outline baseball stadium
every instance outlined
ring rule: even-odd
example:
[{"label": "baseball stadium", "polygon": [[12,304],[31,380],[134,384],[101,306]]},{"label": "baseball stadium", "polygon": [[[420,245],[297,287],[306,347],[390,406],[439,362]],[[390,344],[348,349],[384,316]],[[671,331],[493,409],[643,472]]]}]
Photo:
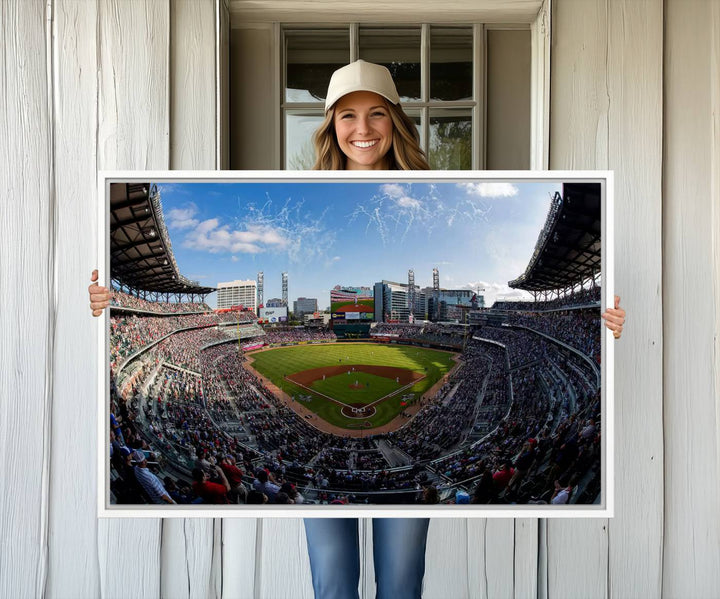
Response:
[{"label": "baseball stadium", "polygon": [[601,504],[601,188],[597,183],[559,183],[525,269],[507,284],[526,293],[526,301],[496,301],[486,308],[478,295],[443,292],[435,268],[432,287],[420,289],[409,269],[407,282],[385,281],[380,263],[376,279],[367,286],[337,286],[331,291],[329,319],[302,323],[262,318],[260,309],[239,305],[212,309],[207,300],[218,291],[180,273],[164,218],[158,186],[148,183],[113,183],[110,187],[110,258],[113,293],[110,309],[109,362],[109,495],[111,505],[158,504],[165,495],[178,504],[478,504],[482,505]]}]

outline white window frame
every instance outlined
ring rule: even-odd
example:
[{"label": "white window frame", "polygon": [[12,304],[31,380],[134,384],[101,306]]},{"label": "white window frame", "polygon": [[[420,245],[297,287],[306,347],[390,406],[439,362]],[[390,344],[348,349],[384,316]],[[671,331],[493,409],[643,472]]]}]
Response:
[{"label": "white window frame", "polygon": [[[286,160],[286,113],[292,110],[316,110],[320,104],[312,103],[286,102],[285,91],[287,85],[285,68],[287,63],[285,33],[301,30],[316,31],[344,28],[349,28],[350,62],[359,58],[359,35],[360,27],[377,29],[418,28],[420,32],[421,96],[420,101],[409,101],[402,105],[409,115],[420,114],[421,147],[428,152],[430,129],[430,113],[432,109],[455,108],[464,109],[470,112],[472,132],[471,141],[472,152],[471,163],[471,170],[479,170],[484,168],[484,151],[485,141],[484,128],[486,107],[485,94],[485,71],[486,25],[478,23],[471,24],[455,23],[408,23],[378,24],[367,23],[335,24],[307,25],[290,24],[281,26],[278,44],[281,55],[279,79],[280,89],[280,168],[285,168]],[[473,69],[472,100],[444,101],[431,101],[430,96],[430,45],[431,27],[463,27],[471,31],[473,44],[472,53]],[[529,30],[529,26],[512,26]]]},{"label": "white window frame", "polygon": [[[551,0],[538,0],[535,4],[527,3],[526,10],[518,12],[518,6],[479,2],[474,5],[465,2],[436,8],[421,2],[414,11],[398,9],[398,13],[413,14],[424,22],[443,25],[449,14],[455,24],[486,21],[496,23],[513,22],[529,27],[531,32],[531,99],[530,170],[543,170],[549,167],[550,58]],[[284,169],[285,126],[283,110],[284,98],[284,68],[281,22],[292,28],[309,26],[308,21],[318,22],[322,19],[326,27],[349,25],[338,12],[327,10],[318,4],[301,8],[296,1],[260,0],[250,5],[240,0],[221,0],[228,3],[231,27],[244,27],[265,23],[273,27],[273,61],[276,74],[272,101],[276,118],[270,133],[278,142],[273,147],[273,162],[276,169]],[[353,9],[355,3],[351,0],[344,6],[364,23],[365,19],[380,20],[373,11],[382,11],[385,27],[394,24],[395,20],[387,18],[387,7],[380,1],[371,9],[364,4]],[[485,131],[485,76],[474,83],[474,97],[482,100],[483,107],[476,106],[477,114],[473,114],[473,127]],[[485,146],[484,138],[481,143],[473,143],[473,165],[486,163],[482,150]],[[473,44],[476,49],[481,44]]]}]

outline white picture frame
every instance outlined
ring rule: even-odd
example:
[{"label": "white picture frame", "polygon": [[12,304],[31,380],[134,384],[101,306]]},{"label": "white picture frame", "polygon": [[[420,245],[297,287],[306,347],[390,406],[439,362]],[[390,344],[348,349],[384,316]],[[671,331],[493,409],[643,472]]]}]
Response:
[{"label": "white picture frame", "polygon": [[[601,410],[602,418],[601,451],[601,491],[599,504],[543,505],[532,504],[516,505],[505,504],[487,505],[357,505],[300,505],[296,506],[206,505],[111,505],[109,498],[110,469],[108,455],[109,421],[109,335],[110,309],[106,309],[102,318],[97,319],[98,350],[101,356],[98,378],[97,450],[98,486],[98,517],[183,517],[277,517],[282,518],[313,517],[459,517],[500,518],[517,517],[608,518],[614,515],[614,395],[613,340],[611,332],[603,327],[601,337]],[[613,307],[613,173],[609,171],[414,171],[350,172],[308,171],[104,171],[98,173],[98,246],[99,284],[110,286],[110,246],[109,195],[110,185],[118,182],[189,183],[193,182],[214,183],[321,183],[326,182],[395,184],[410,185],[450,183],[529,183],[538,181],[564,183],[599,183],[601,192],[602,254],[601,262],[602,292],[600,304],[603,309]]]}]

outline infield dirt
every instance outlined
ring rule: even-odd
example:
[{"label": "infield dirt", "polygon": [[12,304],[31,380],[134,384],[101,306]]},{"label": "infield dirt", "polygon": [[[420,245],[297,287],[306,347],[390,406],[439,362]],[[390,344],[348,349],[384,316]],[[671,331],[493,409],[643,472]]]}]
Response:
[{"label": "infield dirt", "polygon": [[[423,395],[420,402],[412,404],[405,409],[406,416],[399,414],[392,420],[381,426],[362,430],[345,428],[331,424],[319,417],[312,411],[291,398],[287,393],[283,391],[275,384],[252,367],[252,354],[248,354],[245,367],[255,375],[275,396],[281,402],[301,417],[309,424],[320,431],[343,437],[356,438],[392,432],[409,423],[421,409],[437,392],[459,366],[459,355],[455,355],[451,358],[456,362],[452,369],[441,378],[427,391]],[[258,351],[266,351],[273,348],[266,348]],[[346,373],[347,367],[340,371]]]}]

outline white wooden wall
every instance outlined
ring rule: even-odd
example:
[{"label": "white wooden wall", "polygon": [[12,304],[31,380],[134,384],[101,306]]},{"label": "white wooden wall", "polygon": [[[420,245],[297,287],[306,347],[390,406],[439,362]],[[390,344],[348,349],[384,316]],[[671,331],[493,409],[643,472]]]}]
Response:
[{"label": "white wooden wall", "polygon": [[[304,536],[300,520],[97,520],[95,516],[95,321],[90,317],[85,289],[95,261],[95,169],[212,169],[222,164],[228,140],[217,123],[226,108],[216,92],[227,49],[217,35],[228,27],[224,0],[7,0],[0,3],[0,131],[0,227],[0,489],[0,597],[134,598],[177,597],[312,597]],[[616,351],[616,517],[611,520],[434,520],[430,526],[425,597],[720,597],[720,64],[720,2],[706,0],[553,0],[551,71],[550,168],[608,168],[616,171],[616,281],[630,320]],[[372,592],[372,562],[367,530],[363,589]]]}]

